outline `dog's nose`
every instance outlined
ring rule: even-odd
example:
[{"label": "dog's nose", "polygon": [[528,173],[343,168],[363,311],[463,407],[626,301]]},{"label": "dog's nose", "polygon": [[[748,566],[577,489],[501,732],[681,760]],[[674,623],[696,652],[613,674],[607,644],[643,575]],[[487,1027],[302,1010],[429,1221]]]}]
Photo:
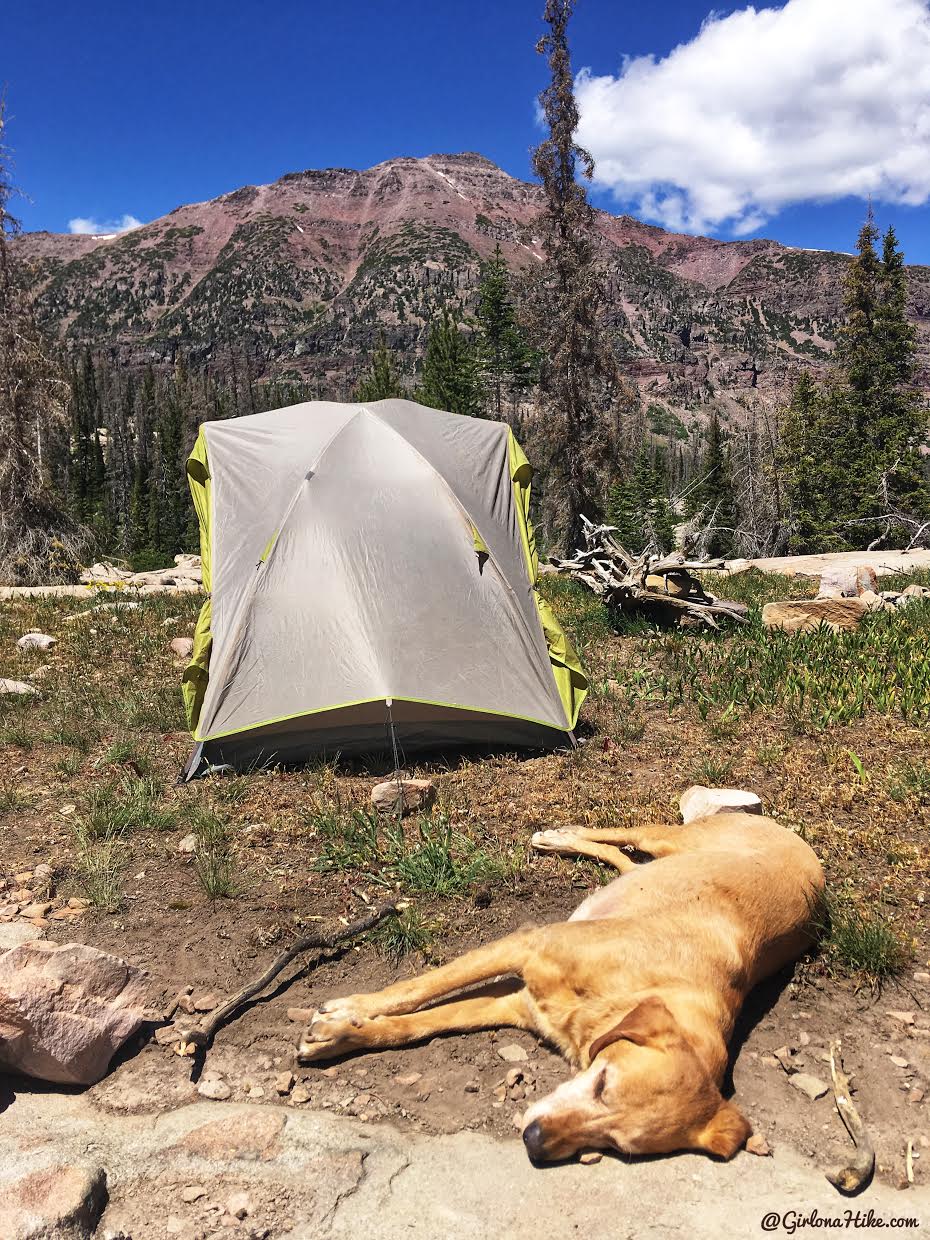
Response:
[{"label": "dog's nose", "polygon": [[534,1120],[523,1130],[522,1137],[528,1153],[532,1159],[539,1159],[543,1157],[545,1136],[543,1128],[539,1120]]}]

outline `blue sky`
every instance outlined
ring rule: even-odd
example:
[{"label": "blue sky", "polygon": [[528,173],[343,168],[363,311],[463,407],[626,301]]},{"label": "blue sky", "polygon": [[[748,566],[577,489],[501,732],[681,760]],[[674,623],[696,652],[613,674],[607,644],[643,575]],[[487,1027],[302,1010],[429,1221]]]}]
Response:
[{"label": "blue sky", "polygon": [[[68,231],[69,222],[149,221],[180,205],[306,167],[366,167],[393,156],[477,149],[516,176],[530,177],[529,150],[538,139],[534,99],[545,79],[545,64],[534,52],[544,0],[354,0],[339,6],[317,0],[273,0],[269,3],[161,0],[157,5],[30,0],[5,21],[0,80],[6,82],[16,181],[31,198],[17,209],[26,228]],[[678,228],[726,237],[763,235],[806,247],[851,249],[871,191],[880,225],[894,224],[910,261],[930,262],[930,132],[926,65],[930,22],[926,0],[790,0],[786,6],[715,4],[713,21],[701,0],[631,4],[613,0],[579,0],[572,31],[573,65],[590,71],[580,92],[583,137],[599,160],[594,202]]]}]

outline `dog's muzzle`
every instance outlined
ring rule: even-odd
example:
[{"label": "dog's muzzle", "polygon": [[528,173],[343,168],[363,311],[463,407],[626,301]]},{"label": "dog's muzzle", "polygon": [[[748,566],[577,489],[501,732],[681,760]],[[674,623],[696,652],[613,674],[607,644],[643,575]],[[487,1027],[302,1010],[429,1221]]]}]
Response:
[{"label": "dog's muzzle", "polygon": [[539,1120],[534,1120],[523,1129],[522,1138],[530,1158],[534,1160],[540,1160],[544,1158],[545,1144],[545,1133]]}]

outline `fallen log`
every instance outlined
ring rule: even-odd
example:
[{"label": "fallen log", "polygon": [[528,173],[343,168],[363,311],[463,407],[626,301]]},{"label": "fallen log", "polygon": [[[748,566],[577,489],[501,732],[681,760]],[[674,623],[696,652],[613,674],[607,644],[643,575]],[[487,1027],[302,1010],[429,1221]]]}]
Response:
[{"label": "fallen log", "polygon": [[331,931],[315,930],[303,935],[277,956],[262,974],[248,983],[218,1007],[194,1023],[176,1022],[173,1031],[178,1035],[171,1043],[179,1055],[194,1055],[199,1051],[206,1051],[216,1033],[240,1008],[266,988],[297,955],[313,948],[326,950],[368,931],[390,916],[396,915],[400,907],[395,901],[381,906],[343,927]]},{"label": "fallen log", "polygon": [[660,620],[677,619],[679,624],[701,624],[718,629],[718,619],[746,622],[748,609],[744,604],[718,598],[706,592],[694,573],[704,571],[722,571],[726,566],[722,559],[695,561],[681,555],[659,556],[648,551],[635,555],[626,550],[616,537],[616,527],[595,524],[582,516],[585,545],[569,558],[552,558],[551,563],[555,569],[584,585],[604,600],[608,607],[619,612],[636,613]]}]

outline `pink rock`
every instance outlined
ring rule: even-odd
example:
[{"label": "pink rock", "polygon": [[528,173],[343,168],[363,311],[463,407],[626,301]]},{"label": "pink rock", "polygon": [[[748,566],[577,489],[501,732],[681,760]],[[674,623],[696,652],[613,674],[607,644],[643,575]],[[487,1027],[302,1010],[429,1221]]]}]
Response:
[{"label": "pink rock", "polygon": [[193,648],[194,644],[192,639],[187,637],[176,637],[170,643],[169,649],[180,657],[189,659],[193,653]]},{"label": "pink rock", "polygon": [[0,1066],[44,1080],[72,1084],[91,1084],[102,1078],[115,1051],[139,1028],[143,1020],[146,999],[143,976],[135,966],[91,946],[36,940],[24,943],[0,955]]}]

